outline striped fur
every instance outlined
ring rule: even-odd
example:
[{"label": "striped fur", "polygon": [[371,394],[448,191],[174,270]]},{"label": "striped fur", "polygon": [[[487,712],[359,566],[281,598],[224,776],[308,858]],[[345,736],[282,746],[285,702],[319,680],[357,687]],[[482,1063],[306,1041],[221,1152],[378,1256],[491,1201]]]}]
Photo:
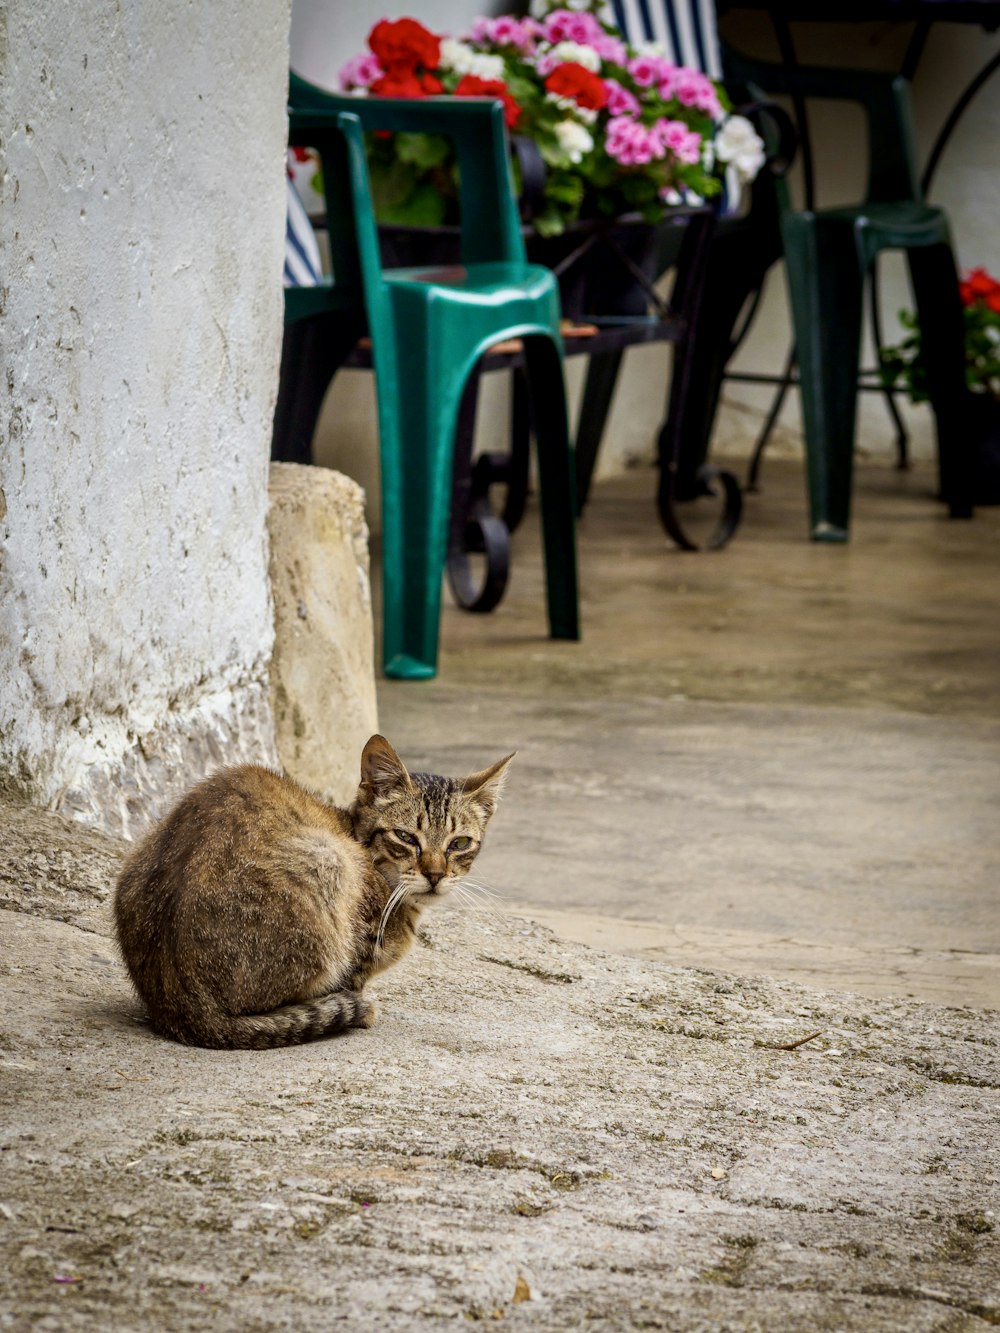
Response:
[{"label": "striped fur", "polygon": [[400,959],[410,949],[422,908],[445,896],[475,860],[510,758],[463,781],[409,773],[387,740],[375,735],[364,748],[359,796],[349,810],[329,806],[284,776],[254,765],[222,770],[194,788],[134,850],[124,865],[113,899],[117,936],[129,974],[157,1032],[184,1043],[210,1047],[268,1048],[299,1043],[375,1022],[375,1007],[361,993],[368,979]]}]

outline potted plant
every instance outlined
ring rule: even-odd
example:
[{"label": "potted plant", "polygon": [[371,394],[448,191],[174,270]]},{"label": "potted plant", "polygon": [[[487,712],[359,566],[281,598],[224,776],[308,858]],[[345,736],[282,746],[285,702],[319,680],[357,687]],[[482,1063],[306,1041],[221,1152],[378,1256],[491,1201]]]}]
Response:
[{"label": "potted plant", "polygon": [[[733,114],[723,89],[702,73],[674,65],[653,45],[638,50],[623,41],[603,0],[534,0],[530,17],[481,18],[460,38],[435,34],[412,18],[376,22],[368,37],[368,50],[348,61],[339,74],[343,90],[359,96],[494,96],[503,102],[510,134],[527,145],[531,154],[514,157],[515,182],[522,191],[522,210],[531,256],[555,267],[579,242],[580,231],[614,228],[621,248],[621,219],[640,232],[623,246],[639,267],[653,227],[671,208],[698,207],[722,193],[724,178],[732,189],[752,180],[764,161],[764,145],[746,118]],[[455,157],[445,137],[422,134],[371,135],[367,150],[377,217],[390,228],[393,262],[418,262],[410,228],[434,229],[440,238],[454,222],[458,200]],[[545,168],[532,192],[520,164],[533,158]]]},{"label": "potted plant", "polygon": [[[964,321],[966,383],[969,390],[968,418],[975,449],[973,486],[975,503],[1000,503],[1000,283],[983,268],[975,268],[959,285]],[[885,387],[903,389],[914,403],[928,402],[927,369],[923,356],[919,323],[915,314],[905,310],[898,313],[906,335],[898,346],[882,349],[880,372]]]}]

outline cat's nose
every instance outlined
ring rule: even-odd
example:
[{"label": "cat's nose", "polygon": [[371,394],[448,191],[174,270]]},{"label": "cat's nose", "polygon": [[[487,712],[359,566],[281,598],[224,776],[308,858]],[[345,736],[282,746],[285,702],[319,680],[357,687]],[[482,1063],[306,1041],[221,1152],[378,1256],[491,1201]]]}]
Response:
[{"label": "cat's nose", "polygon": [[443,872],[431,871],[425,871],[423,875],[432,888],[436,888],[439,882],[444,876]]}]

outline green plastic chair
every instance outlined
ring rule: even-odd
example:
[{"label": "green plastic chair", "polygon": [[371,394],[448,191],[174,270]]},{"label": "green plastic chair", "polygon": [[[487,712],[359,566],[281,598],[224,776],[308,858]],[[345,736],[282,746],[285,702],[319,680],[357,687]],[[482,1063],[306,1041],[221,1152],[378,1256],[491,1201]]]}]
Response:
[{"label": "green plastic chair", "polygon": [[[289,144],[316,148],[322,160],[333,276],[318,287],[286,288],[286,326],[306,319],[325,320],[332,339],[353,343],[364,315],[372,342],[379,421],[383,531],[384,667],[387,677],[429,679],[437,670],[442,578],[446,560],[455,430],[464,388],[478,360],[490,345],[513,338],[523,338],[535,422],[546,570],[547,605],[551,638],[579,639],[575,530],[574,461],[567,428],[558,286],[550,270],[527,263],[512,189],[506,130],[501,103],[476,99],[365,99],[331,95],[291,75]],[[448,135],[456,144],[460,168],[461,267],[382,269],[363,139],[363,131],[422,132]]]},{"label": "green plastic chair", "polygon": [[861,104],[867,118],[868,182],[865,200],[856,206],[799,210],[792,208],[786,181],[776,180],[791,313],[799,365],[813,540],[831,542],[848,540],[864,283],[877,254],[886,250],[905,251],[930,372],[929,394],[937,421],[940,491],[954,518],[971,515],[966,393],[964,375],[964,327],[948,219],[942,210],[928,205],[921,198],[906,82],[901,76],[874,72],[765,64],[725,50],[726,76],[773,94],[852,101]]}]

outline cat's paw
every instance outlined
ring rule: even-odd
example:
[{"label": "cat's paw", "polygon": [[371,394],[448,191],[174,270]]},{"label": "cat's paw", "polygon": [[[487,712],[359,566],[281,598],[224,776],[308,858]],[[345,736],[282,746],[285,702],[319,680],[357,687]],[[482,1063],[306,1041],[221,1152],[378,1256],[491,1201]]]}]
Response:
[{"label": "cat's paw", "polygon": [[362,1028],[371,1028],[376,1024],[379,1011],[377,1001],[359,998],[357,1005],[356,1016],[351,1026]]}]

